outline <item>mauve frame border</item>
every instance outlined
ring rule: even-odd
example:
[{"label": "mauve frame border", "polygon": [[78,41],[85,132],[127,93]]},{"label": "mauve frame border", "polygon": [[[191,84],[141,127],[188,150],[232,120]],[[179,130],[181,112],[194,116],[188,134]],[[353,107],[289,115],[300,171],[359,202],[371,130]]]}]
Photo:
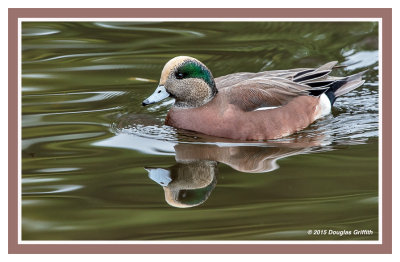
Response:
[{"label": "mauve frame border", "polygon": [[[8,150],[8,253],[13,254],[59,254],[63,253],[86,254],[209,254],[326,254],[330,253],[351,254],[392,254],[392,99],[392,8],[244,8],[110,8],[9,8],[8,13],[8,75],[9,79],[8,88],[8,133],[9,137]],[[255,18],[382,18],[382,94],[382,109],[381,113],[382,121],[382,218],[382,244],[348,244],[344,241],[339,244],[223,244],[191,244],[189,240],[186,244],[128,244],[105,244],[57,244],[55,240],[54,244],[18,244],[18,127],[18,54],[18,18],[91,18],[95,19],[110,18]]]}]

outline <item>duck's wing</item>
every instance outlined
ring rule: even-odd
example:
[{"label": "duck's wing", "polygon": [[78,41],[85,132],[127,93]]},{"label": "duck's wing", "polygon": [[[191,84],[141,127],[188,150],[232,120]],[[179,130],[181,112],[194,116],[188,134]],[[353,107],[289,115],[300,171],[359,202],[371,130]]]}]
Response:
[{"label": "duck's wing", "polygon": [[290,79],[295,75],[298,73],[310,69],[302,68],[298,68],[300,69],[282,70],[267,71],[255,73],[247,72],[234,73],[227,75],[215,78],[215,81],[217,89],[221,89],[235,85],[244,81],[250,80],[251,79],[263,77],[263,78],[276,77],[288,79]]},{"label": "duck's wing", "polygon": [[233,104],[245,111],[252,111],[262,107],[272,107],[281,106],[286,104],[295,97],[303,95],[310,95],[312,91],[315,95],[323,93],[328,88],[311,88],[308,86],[303,84],[299,84],[287,79],[270,77],[271,78],[263,78],[255,78],[244,81],[232,86],[224,88],[222,91],[226,93],[229,103]]},{"label": "duck's wing", "polygon": [[[335,82],[344,78],[328,76],[337,62],[333,61],[315,69],[300,69],[282,70],[254,73],[245,73],[231,74],[232,79],[222,78],[215,84],[221,84],[220,90],[226,92],[230,103],[235,105],[246,111],[252,111],[262,107],[273,107],[285,105],[294,98],[298,96],[311,95],[318,96],[325,92]],[[230,80],[230,86],[228,84]]]},{"label": "duck's wing", "polygon": [[234,73],[227,75],[215,78],[215,81],[217,89],[221,89],[232,86],[244,81],[252,79],[261,77],[266,78],[283,78],[297,82],[303,82],[321,80],[327,78],[332,69],[336,67],[337,61],[332,61],[321,66],[317,68],[298,68],[285,70],[281,70],[265,71],[256,73],[246,72]]}]

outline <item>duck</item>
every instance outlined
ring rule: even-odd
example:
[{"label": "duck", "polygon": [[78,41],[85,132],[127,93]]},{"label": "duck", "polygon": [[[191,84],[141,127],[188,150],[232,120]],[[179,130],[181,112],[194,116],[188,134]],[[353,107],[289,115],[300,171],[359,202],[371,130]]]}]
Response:
[{"label": "duck", "polygon": [[214,78],[207,66],[195,58],[187,56],[177,56],[167,62],[162,70],[159,83],[154,92],[142,102],[143,106],[153,104],[169,97],[176,99],[165,119],[165,125],[196,132],[211,136],[236,140],[251,141],[259,141],[283,138],[304,129],[317,120],[330,114],[334,103],[337,98],[351,91],[364,84],[362,77],[366,71],[343,77],[337,77],[329,75],[337,66],[338,61],[332,61],[315,68],[302,68],[256,72],[240,72]]}]

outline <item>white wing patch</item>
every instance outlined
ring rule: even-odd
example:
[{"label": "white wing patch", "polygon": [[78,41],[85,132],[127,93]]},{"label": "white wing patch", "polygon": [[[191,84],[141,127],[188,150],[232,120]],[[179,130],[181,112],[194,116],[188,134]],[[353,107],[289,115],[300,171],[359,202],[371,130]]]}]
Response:
[{"label": "white wing patch", "polygon": [[274,109],[279,107],[261,107],[259,108],[258,108],[252,111],[260,111]]}]

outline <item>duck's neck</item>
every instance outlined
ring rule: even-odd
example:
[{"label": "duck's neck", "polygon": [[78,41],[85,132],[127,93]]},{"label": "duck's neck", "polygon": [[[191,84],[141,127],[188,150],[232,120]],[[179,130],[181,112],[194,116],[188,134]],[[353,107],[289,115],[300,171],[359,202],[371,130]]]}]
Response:
[{"label": "duck's neck", "polygon": [[214,99],[218,92],[216,88],[214,92],[214,89],[213,92],[209,93],[209,95],[201,99],[198,99],[201,97],[194,97],[194,99],[190,99],[190,97],[185,97],[185,99],[183,100],[181,100],[175,97],[176,101],[175,99],[174,107],[181,108],[194,108],[202,106],[208,103]]},{"label": "duck's neck", "polygon": [[179,108],[194,108],[199,107],[205,105],[214,99],[215,96],[213,96],[202,100],[192,101],[181,101],[177,99],[175,100],[174,107]]}]

